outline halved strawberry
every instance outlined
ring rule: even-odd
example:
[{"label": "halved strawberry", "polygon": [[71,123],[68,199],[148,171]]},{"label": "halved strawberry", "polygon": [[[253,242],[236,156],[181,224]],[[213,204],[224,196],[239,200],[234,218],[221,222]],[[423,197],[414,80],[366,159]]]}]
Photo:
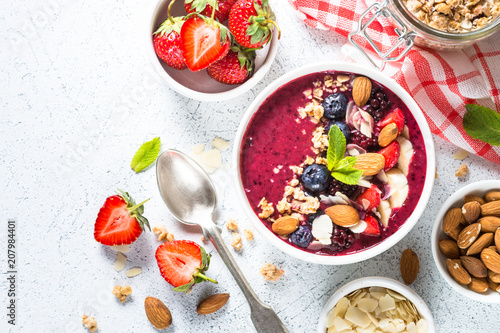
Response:
[{"label": "halved strawberry", "polygon": [[223,58],[228,53],[230,46],[230,42],[228,36],[227,29],[213,19],[194,15],[183,23],[181,30],[181,45],[185,62],[190,70],[194,71],[198,71],[206,68],[213,63]]},{"label": "halved strawberry", "polygon": [[216,5],[216,9],[214,14],[214,18],[221,22],[225,21],[228,17],[231,8],[237,0],[185,0],[185,8],[188,13],[198,12],[208,17],[211,17],[213,9],[212,3]]},{"label": "halved strawberry", "polygon": [[255,50],[243,48],[238,45],[233,45],[227,55],[222,59],[214,63],[207,68],[208,74],[214,79],[219,82],[227,84],[240,84],[245,82],[253,73],[255,65]]},{"label": "halved strawberry", "polygon": [[400,152],[400,146],[398,141],[394,141],[386,147],[380,150],[378,153],[384,156],[385,162],[384,172],[385,171],[387,171],[394,167],[398,161]]},{"label": "halved strawberry", "polygon": [[94,238],[99,242],[103,244],[112,246],[130,244],[134,242],[140,235],[146,226],[150,229],[148,220],[142,216],[144,209],[143,205],[148,199],[138,204],[136,204],[133,198],[126,192],[119,190],[120,195],[115,195],[108,197],[99,212],[95,223],[94,232]]},{"label": "halved strawberry", "polygon": [[379,236],[380,234],[380,227],[378,222],[374,217],[370,215],[366,215],[365,219],[364,220],[367,224],[367,225],[366,229],[361,233],[363,234],[373,236]]},{"label": "halved strawberry", "polygon": [[177,240],[163,244],[158,247],[155,255],[161,274],[168,283],[175,287],[173,290],[182,292],[190,290],[194,284],[208,280],[214,283],[218,282],[202,274],[208,269],[211,256],[205,252],[204,248],[194,242],[187,240]]},{"label": "halved strawberry", "polygon": [[356,200],[365,210],[369,212],[373,211],[374,207],[376,209],[380,203],[381,197],[381,192],[379,188],[375,185],[373,183],[370,188],[367,189],[356,198]]},{"label": "halved strawberry", "polygon": [[402,133],[405,123],[405,118],[402,112],[399,108],[396,108],[377,123],[378,128],[382,128],[394,122],[397,126],[399,131],[398,135]]}]

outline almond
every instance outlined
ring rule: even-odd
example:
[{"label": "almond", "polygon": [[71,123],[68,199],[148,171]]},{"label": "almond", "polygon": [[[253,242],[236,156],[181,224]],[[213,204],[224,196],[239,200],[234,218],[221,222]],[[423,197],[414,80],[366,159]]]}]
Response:
[{"label": "almond", "polygon": [[469,224],[474,223],[478,219],[481,212],[481,206],[478,202],[474,201],[466,203],[462,206],[462,213],[468,225]]},{"label": "almond", "polygon": [[485,248],[481,253],[481,259],[485,266],[490,270],[496,273],[500,274],[500,254],[492,250],[493,249]]},{"label": "almond", "polygon": [[462,266],[473,276],[479,278],[485,278],[487,275],[487,270],[483,263],[478,259],[474,257],[468,256],[464,256],[460,257],[462,264]]},{"label": "almond", "polygon": [[497,283],[496,283],[489,279],[487,279],[488,287],[492,290],[498,292],[500,292],[500,285]]},{"label": "almond", "polygon": [[299,224],[299,220],[295,217],[289,216],[285,216],[278,218],[272,225],[272,229],[276,234],[284,236],[289,234],[295,231],[297,228]]},{"label": "almond", "polygon": [[494,236],[494,242],[498,253],[499,252],[500,254],[500,228],[498,228],[495,233]]},{"label": "almond", "polygon": [[478,221],[481,225],[481,229],[484,233],[489,232],[494,233],[500,226],[500,218],[498,217],[491,216],[487,216],[479,219]]},{"label": "almond", "polygon": [[354,79],[352,87],[352,96],[355,103],[358,107],[362,107],[366,104],[370,97],[372,88],[372,84],[370,80],[366,77],[363,76],[359,76]]},{"label": "almond", "polygon": [[480,223],[474,223],[464,228],[460,233],[458,237],[457,244],[461,249],[466,249],[472,245],[474,243],[478,236],[481,230],[481,226]]},{"label": "almond", "polygon": [[490,191],[484,195],[484,199],[486,202],[497,201],[495,200],[500,200],[500,191]]},{"label": "almond", "polygon": [[487,280],[484,278],[479,278],[473,277],[471,278],[471,282],[472,283],[468,284],[469,289],[479,293],[483,293],[487,291],[489,287]]},{"label": "almond", "polygon": [[204,299],[198,304],[197,309],[197,313],[203,315],[205,315],[213,313],[217,311],[221,308],[226,304],[228,300],[230,295],[227,293],[223,293],[219,294],[215,294],[208,297]]},{"label": "almond", "polygon": [[172,318],[171,313],[167,306],[163,302],[156,298],[152,297],[147,297],[144,304],[145,306],[145,311],[148,319],[155,328],[160,329],[164,329],[168,327],[172,324]]},{"label": "almond", "polygon": [[387,146],[397,138],[399,133],[399,129],[395,123],[391,123],[383,128],[379,134],[378,141],[378,142],[381,147],[385,147]]},{"label": "almond", "polygon": [[490,249],[494,252],[497,252],[498,253],[497,249],[495,245],[491,245],[493,246],[489,246],[488,249]]},{"label": "almond", "polygon": [[468,202],[475,201],[482,205],[486,203],[486,202],[483,198],[473,195],[466,195],[464,198],[464,202],[466,203]]},{"label": "almond", "polygon": [[496,273],[490,270],[488,270],[487,273],[487,278],[496,283],[500,283],[500,274],[498,273]]},{"label": "almond", "polygon": [[448,239],[444,239],[439,241],[439,247],[441,251],[447,258],[454,259],[459,259],[460,255],[460,250],[456,242],[452,240]]},{"label": "almond", "polygon": [[412,284],[415,280],[418,274],[419,268],[419,260],[417,255],[414,251],[410,249],[406,249],[402,254],[401,258],[400,265],[401,274],[403,279],[406,284]]},{"label": "almond", "polygon": [[359,221],[359,215],[356,209],[350,206],[346,205],[335,205],[325,209],[325,214],[329,216],[333,223],[339,226],[344,227],[350,227],[356,225]]},{"label": "almond", "polygon": [[364,176],[372,176],[378,174],[385,166],[385,159],[382,154],[374,153],[367,153],[361,154],[356,156],[356,162],[354,166],[355,169],[362,170]]},{"label": "almond", "polygon": [[448,233],[447,234],[449,237],[456,241],[458,240],[459,235],[464,228],[465,227],[461,224],[459,224],[459,226],[452,230]]},{"label": "almond", "polygon": [[490,202],[485,203],[487,204],[481,205],[481,216],[495,216],[500,217],[500,201],[492,201]]},{"label": "almond", "polygon": [[446,259],[446,264],[448,271],[454,280],[458,283],[463,285],[467,285],[471,283],[472,279],[468,272],[462,267],[461,262],[460,260],[456,259]]},{"label": "almond", "polygon": [[485,233],[480,236],[467,250],[466,255],[467,253],[467,256],[479,254],[482,250],[488,247],[492,244],[493,240],[493,233]]},{"label": "almond", "polygon": [[442,223],[443,231],[447,234],[456,229],[460,224],[462,217],[463,219],[462,211],[460,208],[456,207],[455,208],[451,208],[445,215]]}]

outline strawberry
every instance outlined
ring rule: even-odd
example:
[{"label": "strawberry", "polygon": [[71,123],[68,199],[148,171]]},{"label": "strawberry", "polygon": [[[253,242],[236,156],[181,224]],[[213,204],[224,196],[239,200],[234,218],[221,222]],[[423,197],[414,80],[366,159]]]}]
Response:
[{"label": "strawberry", "polygon": [[268,43],[272,37],[273,30],[276,27],[278,34],[278,39],[280,35],[280,29],[274,21],[275,20],[275,16],[270,7],[268,0],[238,0],[233,6],[230,11],[229,18],[229,29],[238,43],[243,46],[249,48],[259,48]]},{"label": "strawberry", "polygon": [[388,125],[394,122],[397,126],[399,131],[398,135],[402,133],[405,123],[405,118],[402,112],[399,108],[396,108],[377,123],[378,128],[383,128]]},{"label": "strawberry", "polygon": [[190,290],[194,284],[207,280],[216,283],[218,282],[207,277],[203,274],[208,269],[211,256],[205,252],[204,248],[193,242],[188,240],[178,240],[170,242],[164,243],[157,248],[155,256],[162,276],[169,284],[175,287],[173,290],[182,292]]},{"label": "strawberry", "polygon": [[184,22],[181,29],[181,45],[184,59],[189,69],[193,71],[198,71],[206,68],[213,63],[223,58],[228,53],[230,46],[227,29],[212,19],[195,15]]},{"label": "strawberry", "polygon": [[224,21],[228,18],[230,10],[234,4],[238,0],[185,0],[184,4],[185,8],[188,13],[192,13],[196,12],[208,17],[211,17],[213,9],[213,5],[215,2],[215,8],[214,19],[216,19],[220,22]]},{"label": "strawberry", "polygon": [[246,81],[252,74],[255,66],[254,61],[256,55],[254,49],[247,49],[234,44],[231,48],[228,54],[222,59],[214,63],[207,68],[208,74],[217,81],[226,84],[240,84]]},{"label": "strawberry", "polygon": [[367,224],[367,225],[366,229],[361,233],[363,234],[373,236],[379,236],[380,234],[380,227],[378,222],[374,217],[370,215],[366,215],[365,219],[364,220]]},{"label": "strawberry", "polygon": [[[374,207],[376,209],[380,203],[381,199],[381,192],[379,188],[375,185],[373,183],[370,188],[367,189],[356,198],[357,203],[359,203],[365,210],[369,212],[373,211]],[[365,205],[367,205],[366,209]],[[367,204],[368,201],[368,206]]]},{"label": "strawberry", "polygon": [[95,223],[94,232],[94,238],[99,242],[103,244],[112,246],[130,244],[134,242],[140,235],[146,226],[150,229],[148,220],[142,216],[144,209],[143,205],[148,199],[138,204],[136,204],[133,198],[126,192],[120,191],[120,195],[115,195],[108,197],[99,212]]},{"label": "strawberry", "polygon": [[389,170],[396,165],[397,161],[398,161],[400,152],[400,146],[398,141],[393,141],[393,142],[384,148],[379,151],[378,153],[384,156],[385,162],[384,172]]}]

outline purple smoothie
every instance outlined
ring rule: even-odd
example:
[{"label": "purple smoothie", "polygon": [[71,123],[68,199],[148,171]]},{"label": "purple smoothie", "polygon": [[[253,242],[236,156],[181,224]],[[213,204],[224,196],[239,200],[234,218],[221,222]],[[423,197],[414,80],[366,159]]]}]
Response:
[{"label": "purple smoothie", "polygon": [[[254,115],[248,125],[242,142],[240,168],[244,188],[250,204],[257,216],[261,210],[257,207],[263,196],[270,202],[276,205],[282,198],[285,187],[294,175],[289,167],[300,165],[307,156],[315,156],[311,146],[312,133],[318,125],[314,123],[308,118],[300,119],[297,109],[304,106],[309,101],[302,92],[311,87],[313,82],[321,80],[328,74],[334,76],[342,73],[332,71],[314,73],[300,77],[280,87],[265,100]],[[391,104],[391,109],[400,108],[404,114],[414,150],[414,156],[410,165],[408,177],[409,194],[403,206],[399,209],[393,211],[387,228],[380,227],[380,236],[372,236],[360,234],[355,234],[356,240],[352,246],[340,253],[322,249],[318,251],[312,251],[304,248],[298,247],[288,239],[278,237],[291,245],[308,252],[327,255],[343,255],[363,250],[376,245],[397,231],[412,213],[419,200],[425,182],[426,164],[426,155],[423,137],[416,121],[405,104],[390,90],[372,79],[373,87],[379,86],[384,89]],[[271,223],[265,219],[260,220],[271,230]],[[276,210],[271,217],[278,218],[279,214]],[[351,94],[348,90],[345,94],[352,100]]]}]

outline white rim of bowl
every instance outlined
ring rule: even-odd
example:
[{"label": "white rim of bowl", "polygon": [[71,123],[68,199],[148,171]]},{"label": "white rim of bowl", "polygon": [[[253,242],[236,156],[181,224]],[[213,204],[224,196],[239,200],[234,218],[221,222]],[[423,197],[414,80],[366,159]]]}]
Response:
[{"label": "white rim of bowl", "polygon": [[318,333],[326,333],[326,320],[328,313],[337,303],[344,296],[358,289],[370,287],[381,287],[394,290],[404,296],[415,305],[422,317],[427,320],[429,333],[433,333],[436,332],[434,320],[431,312],[424,300],[412,289],[398,281],[389,278],[372,276],[374,277],[366,277],[358,279],[348,283],[337,290],[327,301],[321,312],[318,324]]},{"label": "white rim of bowl", "polygon": [[152,40],[152,32],[156,30],[154,24],[159,7],[167,0],[159,0],[150,16],[150,20],[146,27],[145,38],[146,44],[145,48],[151,65],[155,71],[167,84],[172,89],[186,97],[201,101],[210,102],[214,102],[228,100],[236,97],[246,92],[256,85],[266,75],[275,59],[278,47],[279,41],[275,33],[270,42],[268,53],[265,60],[257,71],[255,71],[251,78],[242,84],[228,91],[217,93],[206,93],[193,90],[179,83],[170,76],[167,73],[162,66],[155,52]]},{"label": "white rim of bowl", "polygon": [[442,205],[435,219],[432,231],[431,242],[433,258],[439,272],[444,279],[454,290],[470,299],[487,303],[500,303],[500,294],[489,289],[486,294],[477,293],[457,283],[449,274],[446,267],[446,258],[439,249],[438,240],[446,238],[442,226],[442,221],[446,212],[452,207],[457,205],[457,203],[462,202],[465,195],[474,194],[481,196],[489,190],[496,189],[500,189],[500,180],[490,179],[492,180],[485,180],[469,184],[461,188],[452,194]]},{"label": "white rim of bowl", "polygon": [[[358,64],[341,62],[325,62],[306,66],[288,72],[274,81],[257,96],[248,108],[241,121],[237,132],[233,149],[233,162],[236,169],[233,174],[237,195],[247,215],[256,229],[269,241],[284,252],[294,257],[308,262],[327,265],[340,265],[354,263],[369,259],[387,250],[401,240],[414,226],[418,221],[428,203],[434,183],[435,165],[435,153],[432,135],[424,116],[417,104],[409,94],[393,80],[373,69]],[[397,95],[410,110],[421,131],[426,151],[427,165],[424,186],[419,200],[414,210],[408,219],[395,233],[371,248],[348,255],[334,256],[319,255],[304,251],[287,244],[264,225],[254,212],[245,194],[240,173],[240,149],[242,140],[249,122],[254,114],[265,99],[281,86],[296,78],[312,73],[329,70],[343,71],[367,76],[381,83]]]}]

